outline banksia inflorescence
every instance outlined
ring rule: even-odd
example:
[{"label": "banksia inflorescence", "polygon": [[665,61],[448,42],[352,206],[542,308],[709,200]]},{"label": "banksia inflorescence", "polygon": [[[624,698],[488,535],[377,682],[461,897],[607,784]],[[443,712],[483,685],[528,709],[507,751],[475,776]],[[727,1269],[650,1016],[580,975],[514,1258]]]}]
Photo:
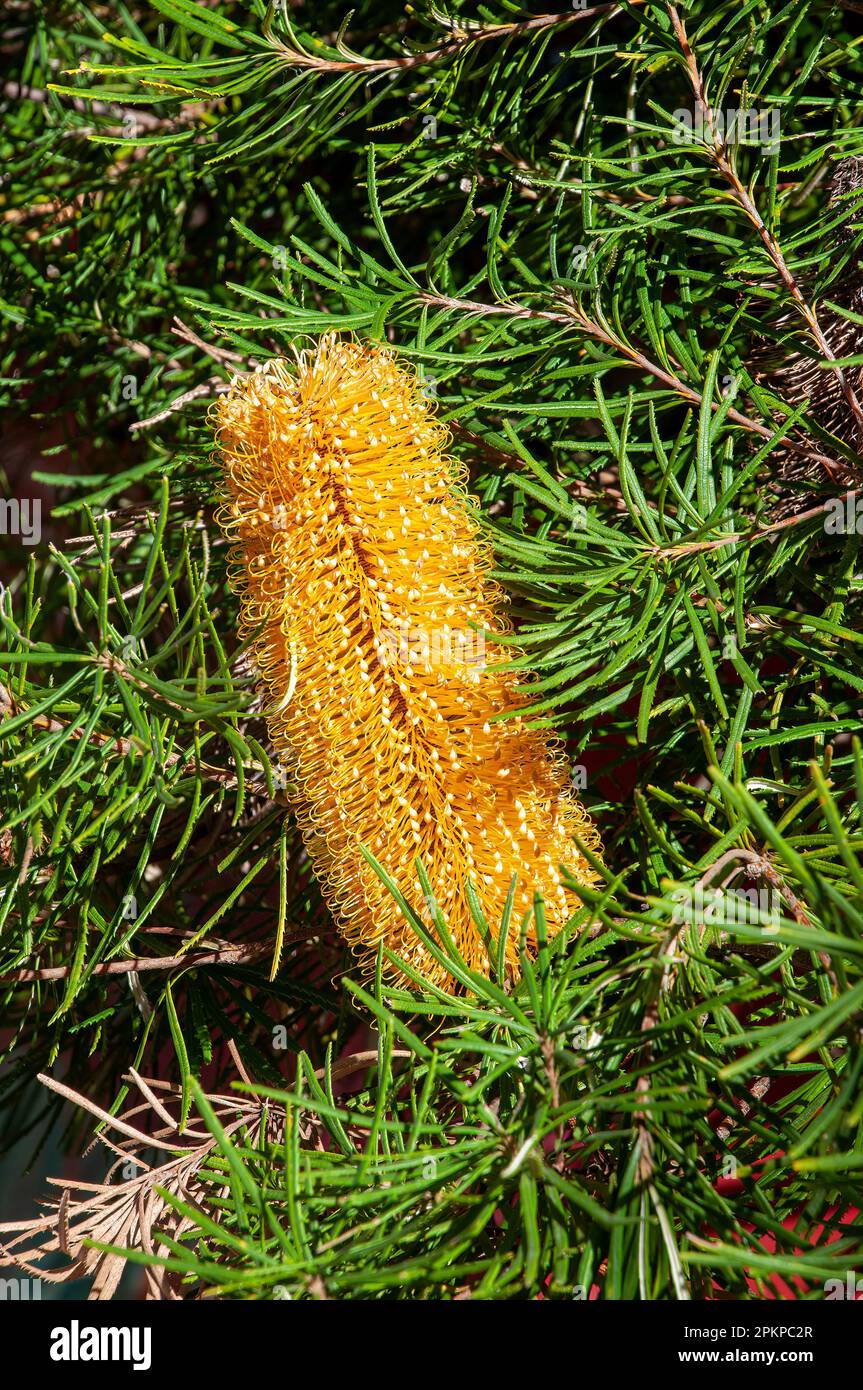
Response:
[{"label": "banksia inflorescence", "polygon": [[[447,436],[417,380],[382,346],[361,346],[330,335],[291,366],[277,358],[233,385],[215,409],[229,495],[218,515],[234,546],[243,635],[250,639],[262,682],[272,742],[296,789],[296,809],[302,836],[335,918],[366,970],[374,964],[380,941],[426,978],[450,989],[452,978],[428,950],[360,848],[370,851],[430,926],[433,917],[417,886],[416,860],[423,861],[433,896],[464,959],[474,970],[489,971],[488,948],[470,910],[464,884],[472,881],[485,919],[497,931],[513,876],[517,881],[506,961],[518,973],[519,929],[541,892],[549,937],[559,931],[579,904],[559,872],[564,864],[577,882],[592,883],[596,876],[572,836],[598,851],[597,831],[572,792],[561,755],[542,731],[528,727],[520,712],[529,694],[514,671],[489,669],[521,653],[494,640],[505,632],[502,593],[489,577],[491,553],[471,513],[462,472],[444,453]],[[536,946],[536,920],[529,918],[526,944]]]}]

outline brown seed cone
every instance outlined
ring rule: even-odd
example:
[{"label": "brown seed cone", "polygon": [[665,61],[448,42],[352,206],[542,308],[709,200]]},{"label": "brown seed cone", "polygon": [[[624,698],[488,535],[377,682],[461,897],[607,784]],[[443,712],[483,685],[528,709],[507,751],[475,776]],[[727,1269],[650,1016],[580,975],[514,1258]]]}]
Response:
[{"label": "brown seed cone", "polygon": [[[753,378],[793,407],[808,401],[808,412],[820,425],[863,454],[863,431],[851,408],[837,372],[817,365],[821,356],[814,344],[810,353],[796,352],[782,358],[776,346],[762,351],[753,358]],[[845,219],[834,235],[839,246],[851,240],[860,220],[863,191],[863,158],[851,157],[838,162],[827,188],[827,204],[832,213],[845,212]],[[777,469],[779,498],[775,516],[789,515],[810,503],[801,501],[799,488],[792,487],[793,483],[823,481],[823,466],[793,450],[779,447],[770,457]],[[835,359],[842,359],[859,353],[863,338],[863,328],[827,305],[818,306],[818,320]],[[856,262],[831,290],[829,299],[839,307],[863,316],[863,276]],[[851,487],[858,480],[848,461],[818,440],[818,448],[831,462],[835,484]],[[854,365],[843,370],[846,383],[863,405],[863,368]],[[777,330],[801,329],[800,313],[790,308],[774,325]],[[799,287],[808,299],[813,286],[804,280]]]}]

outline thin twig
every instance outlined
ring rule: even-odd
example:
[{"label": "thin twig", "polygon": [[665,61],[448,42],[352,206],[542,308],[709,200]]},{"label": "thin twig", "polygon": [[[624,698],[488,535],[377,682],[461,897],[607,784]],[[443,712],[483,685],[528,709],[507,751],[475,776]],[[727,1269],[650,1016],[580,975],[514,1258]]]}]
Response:
[{"label": "thin twig", "polygon": [[[453,20],[452,27],[459,30],[454,38],[436,48],[399,57],[369,58],[350,52],[343,43],[340,50],[350,55],[343,59],[331,59],[275,41],[270,33],[271,42],[290,66],[310,68],[323,72],[362,72],[367,73],[408,69],[429,64],[454,56],[473,46],[493,41],[504,41],[524,33],[555,27],[562,27],[603,16],[611,17],[625,12],[624,7],[616,3],[603,3],[588,8],[556,14],[537,16],[524,21],[473,28],[458,20]],[[631,5],[642,5],[646,0],[629,0]]]},{"label": "thin twig", "polygon": [[219,363],[240,363],[248,361],[241,353],[208,343],[178,317],[174,315],[171,331],[178,338],[198,348]]},{"label": "thin twig", "polygon": [[[477,315],[503,315],[522,320],[539,320],[577,327],[586,335],[613,349],[643,371],[652,375],[685,400],[697,406],[702,404],[703,394],[650,360],[644,353],[612,335],[608,330],[587,316],[573,303],[567,303],[565,310],[540,310],[516,303],[487,304],[470,300],[461,300],[444,295],[422,292],[419,297],[423,302],[449,309]],[[726,413],[728,419],[762,438],[772,439],[776,431],[731,407]],[[785,439],[785,447],[821,464],[833,478],[835,465],[831,459],[808,446]],[[720,407],[719,402],[711,401],[710,406],[715,413]]]},{"label": "thin twig", "polygon": [[[823,503],[817,506],[781,519],[763,526],[757,526],[748,531],[731,532],[712,540],[687,542],[665,546],[656,545],[650,548],[654,555],[668,557],[684,555],[717,548],[742,541],[747,541],[753,544],[774,534],[825,514],[825,508]],[[858,493],[855,488],[845,494],[845,500],[857,497]]]},{"label": "thin twig", "polygon": [[[235,965],[253,961],[270,951],[270,944],[259,944],[200,953],[196,955],[179,955],[160,957],[139,957],[97,964],[90,972],[95,975],[119,975],[134,972],[165,970],[176,968],[190,969],[206,965]],[[32,969],[23,969],[0,976],[0,984],[63,979],[70,975],[74,967],[70,965]]]},{"label": "thin twig", "polygon": [[198,384],[170,402],[168,406],[151,416],[131,422],[129,426],[130,433],[149,428],[167,419],[195,399],[230,390],[228,383],[217,377],[211,377],[206,382]]}]

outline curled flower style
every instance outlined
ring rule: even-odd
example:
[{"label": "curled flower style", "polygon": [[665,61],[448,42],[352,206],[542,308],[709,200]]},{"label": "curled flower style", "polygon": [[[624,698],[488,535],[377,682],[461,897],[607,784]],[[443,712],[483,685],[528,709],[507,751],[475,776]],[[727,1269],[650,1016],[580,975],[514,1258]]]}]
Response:
[{"label": "curled flower style", "polygon": [[[360,848],[370,851],[430,927],[433,914],[417,888],[416,860],[421,860],[454,942],[471,969],[490,971],[488,947],[471,913],[464,885],[470,878],[486,920],[496,932],[514,876],[515,908],[505,954],[509,968],[518,974],[520,925],[525,920],[528,949],[535,949],[534,894],[542,893],[549,938],[564,926],[580,903],[560,873],[563,864],[578,883],[591,884],[597,876],[573,838],[599,852],[597,829],[572,792],[563,758],[550,737],[523,718],[529,690],[509,663],[521,652],[497,640],[506,633],[503,594],[489,576],[492,553],[475,519],[462,470],[445,453],[448,438],[417,378],[384,347],[362,346],[331,335],[292,364],[277,358],[235,383],[215,408],[228,492],[218,517],[230,539],[241,601],[241,630],[254,649],[274,747],[298,791],[296,813],[306,847],[336,921],[366,971],[373,967],[380,941],[426,979],[451,990],[453,978],[432,956]],[[410,981],[393,965],[389,978]]]}]

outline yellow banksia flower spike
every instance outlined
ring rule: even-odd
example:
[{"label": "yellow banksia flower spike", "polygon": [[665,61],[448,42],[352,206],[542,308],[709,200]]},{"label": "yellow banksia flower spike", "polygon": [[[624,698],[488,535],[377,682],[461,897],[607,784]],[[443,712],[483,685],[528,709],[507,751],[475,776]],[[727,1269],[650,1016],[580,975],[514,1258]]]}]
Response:
[{"label": "yellow banksia flower spike", "polygon": [[[486,920],[497,932],[513,875],[518,877],[506,962],[517,975],[519,924],[542,892],[549,938],[560,930],[579,903],[560,878],[563,863],[579,882],[593,883],[596,875],[573,841],[573,834],[598,852],[597,830],[572,791],[563,758],[546,733],[528,727],[518,712],[529,696],[515,671],[488,669],[522,654],[494,640],[507,631],[503,594],[489,576],[493,555],[471,512],[463,471],[445,452],[448,438],[417,378],[380,345],[364,346],[330,335],[292,364],[277,358],[235,383],[214,408],[228,491],[218,519],[233,542],[243,635],[250,638],[265,697],[272,745],[297,790],[296,812],[305,845],[333,914],[365,971],[373,967],[381,941],[430,981],[452,990],[453,980],[428,951],[360,849],[363,845],[380,863],[429,927],[433,919],[417,885],[416,860],[421,860],[454,942],[471,968],[488,974],[488,952],[466,902],[465,881],[472,880]],[[527,946],[537,945],[532,918]]]}]

